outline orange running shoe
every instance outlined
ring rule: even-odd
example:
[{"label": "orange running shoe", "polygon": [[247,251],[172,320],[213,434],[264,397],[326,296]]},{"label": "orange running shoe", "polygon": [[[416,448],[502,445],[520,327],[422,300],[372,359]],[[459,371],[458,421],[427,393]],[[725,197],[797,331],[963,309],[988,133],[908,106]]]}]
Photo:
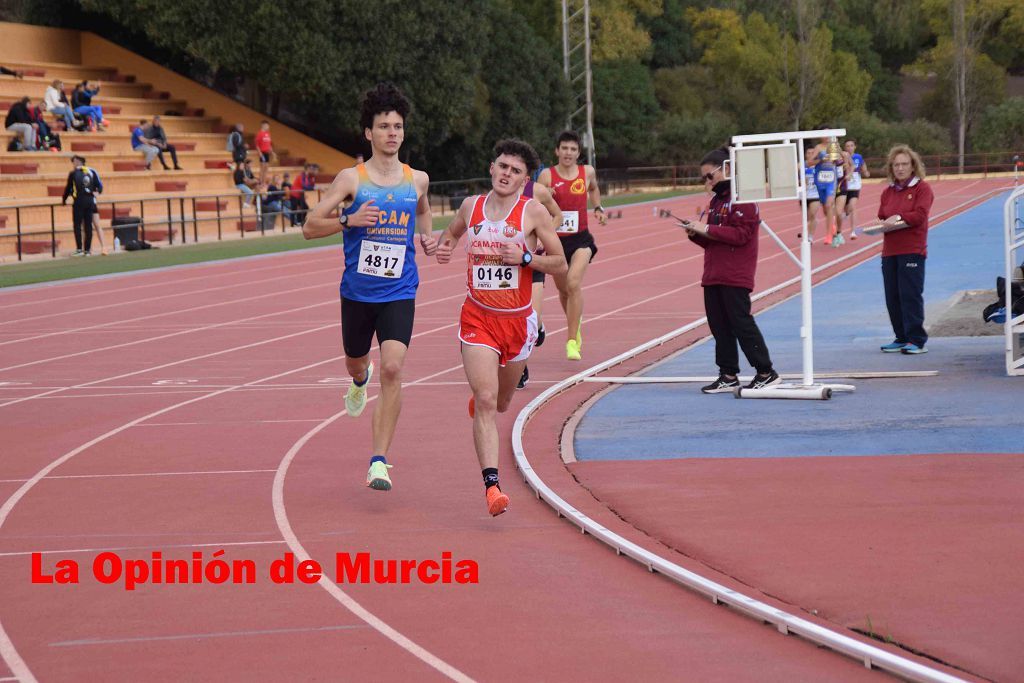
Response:
[{"label": "orange running shoe", "polygon": [[508,496],[500,491],[499,486],[492,486],[487,488],[486,493],[486,499],[489,513],[493,516],[497,516],[505,512],[508,506],[510,501]]},{"label": "orange running shoe", "polygon": [[471,419],[475,418],[475,397],[471,396],[468,403],[468,414]]}]

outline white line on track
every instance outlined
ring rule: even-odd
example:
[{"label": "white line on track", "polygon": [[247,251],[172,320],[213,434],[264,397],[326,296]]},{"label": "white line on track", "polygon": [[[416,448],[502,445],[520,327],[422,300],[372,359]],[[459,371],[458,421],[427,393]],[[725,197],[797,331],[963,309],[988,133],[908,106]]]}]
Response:
[{"label": "white line on track", "polygon": [[[23,557],[38,553],[42,555],[83,554],[81,553],[96,554],[103,552],[152,551],[158,548],[148,544],[147,546],[131,546],[64,549],[52,549],[6,552],[0,552],[0,558],[7,557]],[[261,540],[212,543],[162,544],[158,547],[162,551],[169,549],[218,548],[244,546],[281,545],[285,542],[279,538],[274,540]]]},{"label": "white line on track", "polygon": [[[55,475],[48,477],[46,481],[68,479],[96,479],[138,477],[190,476],[199,475],[217,475],[263,473],[275,472],[275,469],[248,469],[246,470],[229,470],[195,471],[160,472],[146,473],[118,473],[71,475]],[[23,483],[29,479],[0,479],[0,483]]]},{"label": "white line on track", "polygon": [[[243,270],[238,268],[239,263],[245,262],[248,266],[250,257],[243,257],[239,259],[234,259],[132,271],[127,271],[111,274],[115,276],[145,280],[173,269],[184,268],[202,268],[216,265],[229,266],[224,272],[203,273],[194,277],[180,277],[173,280],[177,285],[197,280],[207,281],[217,278],[251,274],[285,268],[294,269],[295,264],[290,262],[265,266],[247,267]],[[13,297],[19,290],[0,289],[0,312],[22,306],[37,306],[43,303],[63,302],[75,299],[100,297],[116,294],[119,288],[113,287],[106,290],[82,292],[61,297],[49,297],[31,300],[7,303],[2,301],[9,293]],[[37,284],[38,292],[44,289],[50,292],[62,288],[82,289],[86,284],[102,284],[111,281],[109,277],[100,276],[96,278],[80,278]],[[155,282],[132,282],[131,288],[134,293],[147,289],[167,286],[166,279]],[[322,262],[337,262],[337,255],[332,254],[329,258],[311,258],[299,259],[304,266],[316,265]],[[341,245],[330,245],[323,247],[315,247],[310,250],[303,250],[306,257],[312,251],[336,249],[341,250]],[[256,255],[261,258],[291,255],[295,252],[280,252],[272,255]],[[124,302],[109,303],[107,307],[120,307]],[[36,317],[8,321],[0,321],[0,324],[37,318]]]},{"label": "white line on track", "polygon": [[[168,406],[123,424],[85,443],[51,462],[15,491],[0,508],[0,528],[2,528],[14,507],[29,491],[52,471],[78,454],[98,443],[142,422],[184,406],[233,391],[337,361],[339,357],[334,357],[268,377],[213,392]],[[303,444],[316,433],[339,417],[342,413],[324,422],[297,442],[285,457],[275,475],[274,486],[274,496],[275,515],[279,524],[291,531],[283,506],[283,482],[290,462]],[[17,651],[0,620],[0,653],[17,679],[25,683],[37,681]],[[337,599],[341,599],[338,593],[361,611],[358,615],[372,625],[378,621],[380,628],[389,630],[396,641],[415,649],[419,647],[353,601],[333,583],[323,587]],[[471,680],[462,673],[446,664],[423,649],[422,655],[433,661],[432,666],[456,680],[465,681]],[[457,366],[423,378],[425,380],[432,379],[462,366]],[[292,532],[289,546],[302,548]],[[252,347],[277,340],[265,340],[238,348]],[[281,338],[296,336],[325,328],[316,329],[289,335]],[[209,354],[204,357],[230,352],[226,350]],[[429,331],[433,332],[455,326],[455,324]],[[279,507],[282,517],[278,518]],[[134,372],[122,376],[138,374]]]},{"label": "white line on track", "polygon": [[[24,318],[0,321],[0,325],[4,325],[43,319],[64,317],[70,314],[76,315],[111,308],[121,311],[130,310],[130,306],[168,299],[178,301],[182,299],[232,288],[249,287],[264,285],[280,280],[294,281],[295,273],[257,281],[246,281],[234,284],[211,287],[185,292],[176,291],[158,296],[132,300],[120,300],[115,304],[107,304],[84,308],[78,308],[71,311],[62,311]],[[317,275],[329,273],[337,274],[337,267],[312,270],[303,270],[301,276]],[[107,324],[117,324],[148,319],[155,316],[144,316],[133,318],[126,318]],[[95,329],[105,325],[94,325],[67,331]],[[163,316],[177,312],[186,312],[193,309],[187,308],[182,310],[162,313]],[[6,341],[5,343],[14,343],[23,339]],[[117,293],[111,293],[115,298]],[[46,335],[31,338],[40,338]]]},{"label": "white line on track", "polygon": [[135,643],[181,640],[199,640],[213,638],[236,637],[247,637],[265,635],[275,635],[297,633],[311,633],[337,631],[358,630],[366,628],[364,624],[352,624],[348,625],[340,625],[302,628],[271,629],[196,633],[159,636],[151,636],[111,639],[83,639],[50,643],[49,647],[67,647]]}]

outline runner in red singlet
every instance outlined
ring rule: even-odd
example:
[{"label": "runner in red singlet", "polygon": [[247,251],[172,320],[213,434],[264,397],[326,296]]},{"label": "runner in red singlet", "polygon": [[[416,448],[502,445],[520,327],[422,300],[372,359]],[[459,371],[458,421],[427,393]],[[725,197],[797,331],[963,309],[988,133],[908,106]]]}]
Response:
[{"label": "runner in red singlet", "polygon": [[579,135],[572,131],[564,131],[559,135],[556,151],[559,164],[543,171],[537,181],[550,189],[563,215],[562,224],[558,231],[568,264],[567,275],[554,277],[563,309],[566,315],[568,334],[566,349],[567,360],[581,360],[582,335],[581,331],[583,308],[582,281],[588,266],[598,250],[589,228],[587,212],[589,198],[595,205],[595,217],[601,225],[605,225],[607,219],[601,206],[596,171],[592,166],[578,164],[581,146]]},{"label": "runner in red singlet", "polygon": [[[460,238],[467,233],[467,298],[462,307],[459,333],[464,367],[473,395],[470,400],[474,442],[484,481],[488,511],[495,516],[504,512],[510,502],[499,486],[498,469],[499,444],[495,413],[507,411],[523,368],[537,339],[537,321],[531,303],[533,270],[563,276],[567,269],[560,242],[555,234],[548,211],[538,202],[521,194],[522,186],[539,162],[533,147],[519,140],[503,140],[496,145],[491,166],[492,192],[465,200],[449,227],[440,237],[436,255],[439,263],[448,263]],[[543,255],[536,253],[543,246]]]}]

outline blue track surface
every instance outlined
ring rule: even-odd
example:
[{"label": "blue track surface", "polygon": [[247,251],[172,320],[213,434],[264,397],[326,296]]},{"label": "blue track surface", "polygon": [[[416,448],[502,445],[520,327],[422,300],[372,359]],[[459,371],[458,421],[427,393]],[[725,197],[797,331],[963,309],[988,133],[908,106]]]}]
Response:
[{"label": "blue track surface", "polygon": [[[856,393],[836,395],[831,401],[771,400],[736,400],[729,394],[702,396],[697,384],[632,385],[619,387],[594,404],[577,427],[573,446],[580,461],[702,457],[766,457],[943,453],[1020,452],[1024,449],[1023,380],[1005,376],[1002,336],[931,338],[926,355],[881,354],[877,348],[893,339],[885,307],[878,256],[813,289],[815,371],[938,370],[938,377],[855,380]],[[944,309],[960,290],[993,288],[995,277],[1003,272],[1002,208],[1005,196],[989,201],[942,224],[930,233],[925,295],[927,318]],[[778,372],[801,372],[800,305],[799,296],[757,316]],[[713,341],[708,341],[653,369],[651,376],[716,375]],[[827,248],[814,247],[817,262],[823,260]],[[741,354],[745,375],[751,372]]]}]

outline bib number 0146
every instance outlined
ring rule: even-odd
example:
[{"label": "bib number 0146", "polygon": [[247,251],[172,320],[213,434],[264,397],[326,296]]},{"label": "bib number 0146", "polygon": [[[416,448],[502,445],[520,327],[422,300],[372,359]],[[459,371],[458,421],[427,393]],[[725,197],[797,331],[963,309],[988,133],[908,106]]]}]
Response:
[{"label": "bib number 0146", "polygon": [[473,288],[479,290],[493,290],[518,288],[520,267],[505,265],[472,265]]}]

